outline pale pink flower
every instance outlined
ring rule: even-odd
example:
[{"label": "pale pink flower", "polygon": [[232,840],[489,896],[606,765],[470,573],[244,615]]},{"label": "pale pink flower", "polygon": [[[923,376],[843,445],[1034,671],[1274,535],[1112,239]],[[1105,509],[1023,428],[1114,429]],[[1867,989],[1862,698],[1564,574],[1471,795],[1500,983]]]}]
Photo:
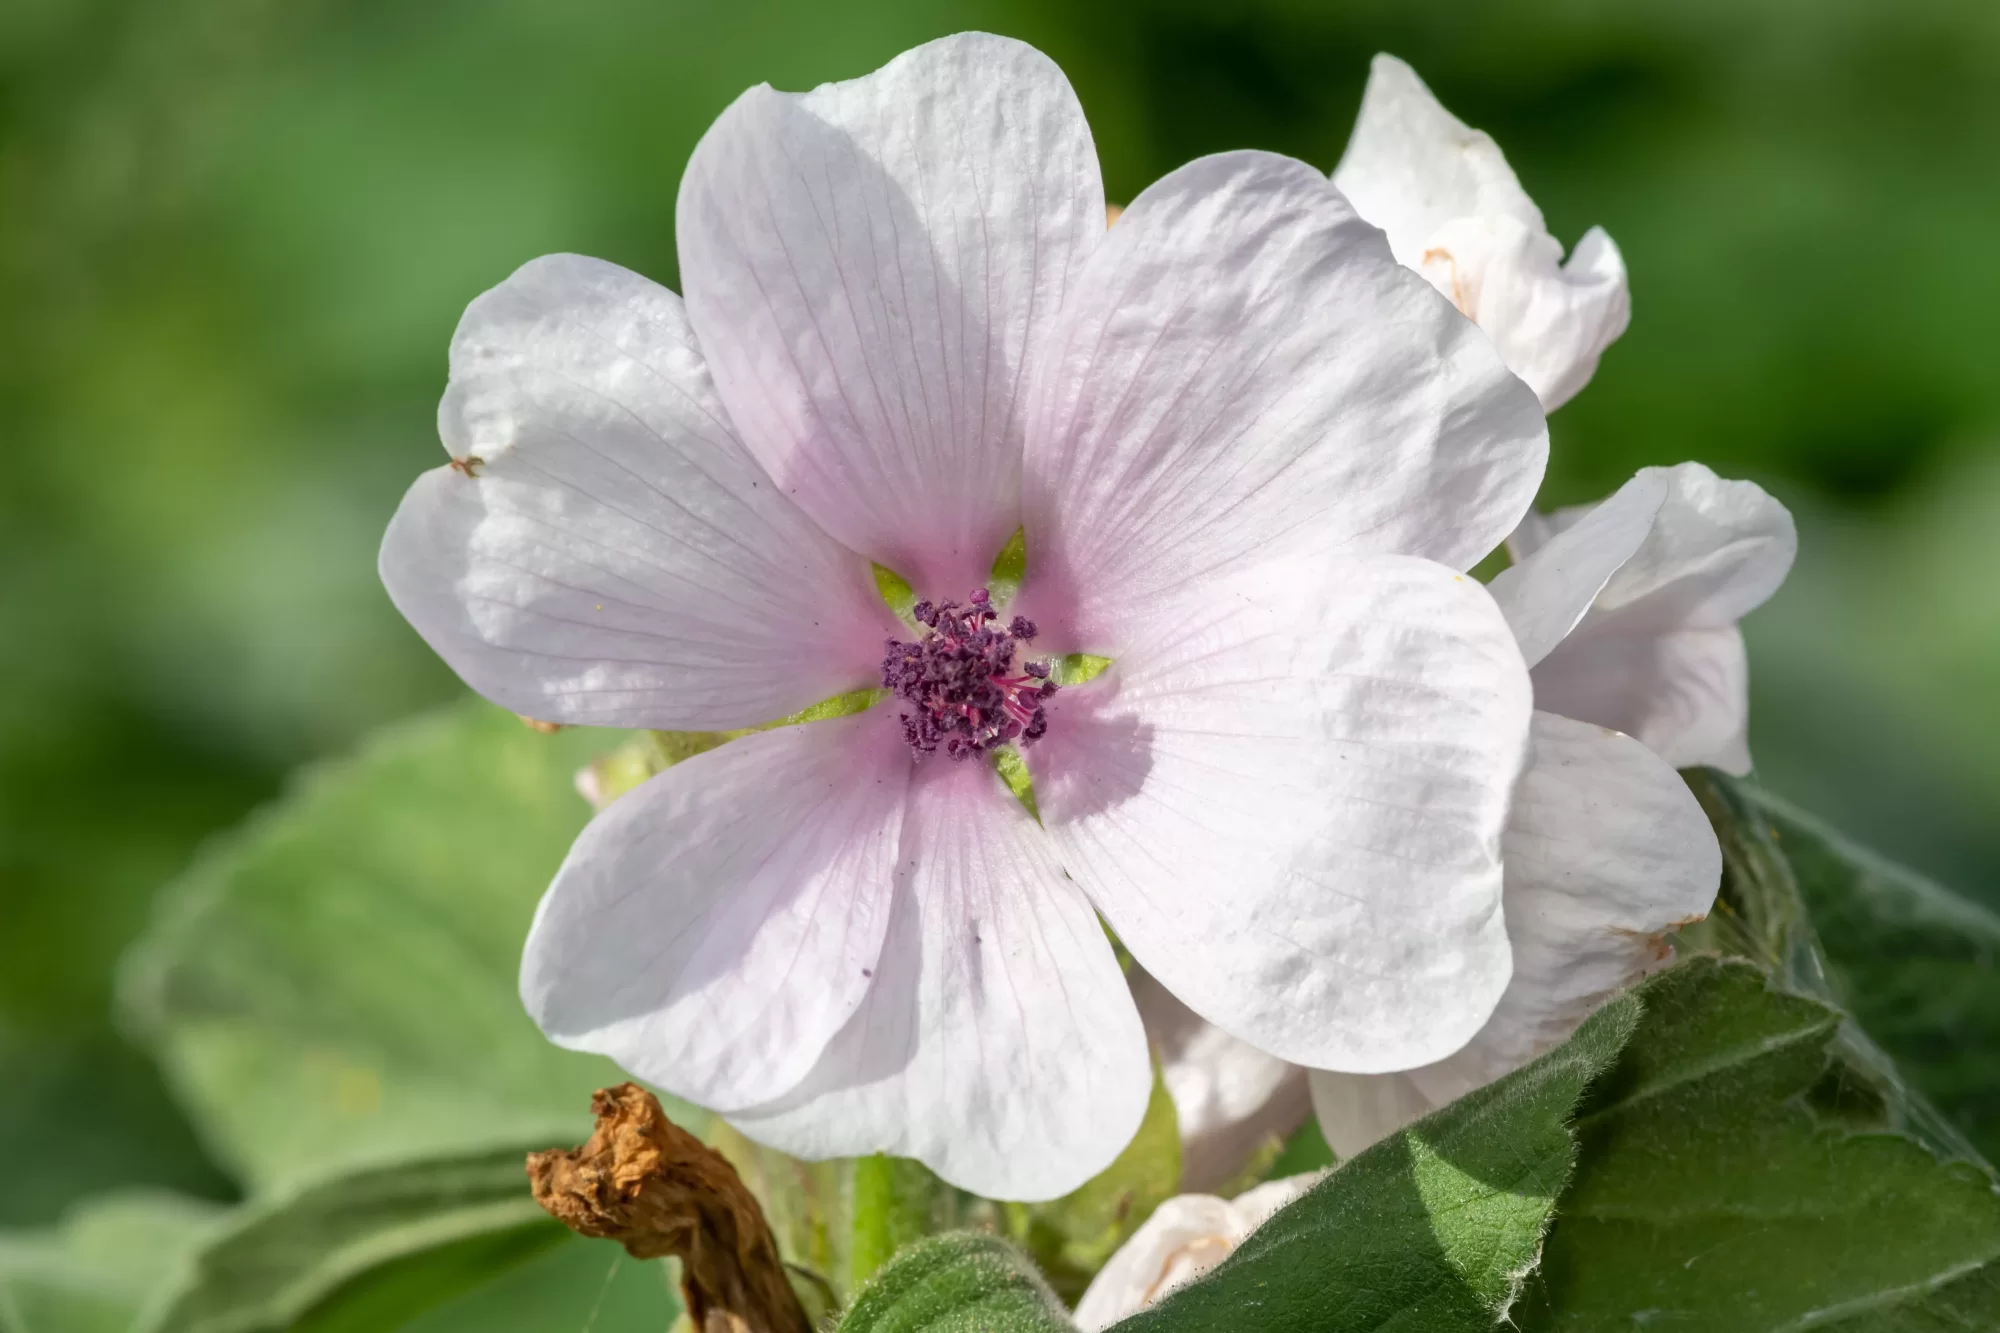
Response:
[{"label": "pale pink flower", "polygon": [[1421,273],[1492,337],[1503,357],[1553,411],[1588,383],[1604,350],[1625,331],[1631,310],[1625,270],[1618,248],[1601,228],[1590,228],[1567,259],[1491,136],[1469,127],[1446,110],[1407,64],[1389,55],[1377,55],[1349,145],[1332,178],[1364,218],[1384,230],[1399,261]]},{"label": "pale pink flower", "polygon": [[[1242,151],[1192,162],[1143,192],[1108,232],[1094,146],[1073,92],[1051,62],[1019,42],[967,34],[910,51],[871,76],[798,95],[751,89],[703,137],[683,178],[676,224],[686,298],[600,260],[537,260],[471,305],[455,338],[440,427],[453,461],[415,484],[385,538],[381,573],[398,607],[470,685],[513,710],[559,723],[716,730],[760,723],[886,679],[914,694],[847,716],[761,731],[680,763],[615,801],[582,834],[537,913],[522,968],[521,995],[545,1033],[725,1115],[749,1136],[805,1157],[896,1152],[989,1196],[1062,1194],[1107,1165],[1140,1123],[1151,1078],[1144,1035],[1099,914],[1149,970],[1206,1017],[1297,1062],[1361,1070],[1401,1068],[1447,1055],[1483,1024],[1510,974],[1497,853],[1530,711],[1526,672],[1499,608],[1462,570],[1517,525],[1539,481],[1547,440],[1538,404],[1471,324],[1401,266],[1320,173],[1287,158]],[[997,551],[1024,529],[1028,572],[1012,607],[974,610]],[[870,561],[898,572],[932,603],[933,629],[898,622],[876,592]],[[1072,652],[1113,659],[1096,679],[1045,698],[1040,667]],[[1010,792],[991,761],[1019,753],[1031,774],[1039,818]]]},{"label": "pale pink flower", "polygon": [[[1527,520],[1512,541],[1519,561],[1491,584],[1532,667],[1536,698],[1529,753],[1504,837],[1506,923],[1513,948],[1513,976],[1494,1013],[1464,1048],[1428,1065],[1388,1073],[1312,1072],[1311,1098],[1329,1145],[1343,1158],[1526,1062],[1568,1037],[1595,1006],[1669,959],[1663,933],[1707,913],[1718,885],[1722,861],[1713,831],[1675,768],[1704,764],[1747,772],[1747,688],[1739,620],[1778,589],[1796,553],[1796,532],[1785,508],[1752,483],[1722,480],[1697,463],[1648,469],[1604,502]],[[1136,990],[1145,1022],[1160,1044],[1168,1085],[1202,1091],[1179,1109],[1188,1167],[1218,1181],[1240,1167],[1253,1127],[1260,1136],[1295,1123],[1290,1063],[1206,1025],[1142,983]]]}]

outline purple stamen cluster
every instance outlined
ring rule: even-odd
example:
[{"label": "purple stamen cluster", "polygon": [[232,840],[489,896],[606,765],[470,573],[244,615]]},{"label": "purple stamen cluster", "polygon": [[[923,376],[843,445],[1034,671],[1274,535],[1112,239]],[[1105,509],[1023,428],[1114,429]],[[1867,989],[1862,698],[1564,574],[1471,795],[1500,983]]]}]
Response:
[{"label": "purple stamen cluster", "polygon": [[929,631],[916,643],[888,639],[882,667],[882,683],[914,708],[901,714],[906,739],[913,750],[926,755],[942,747],[954,759],[964,759],[1017,740],[1024,744],[1038,740],[1048,729],[1043,703],[1057,691],[1046,662],[1015,662],[1018,647],[1036,638],[1037,626],[1025,617],[1015,616],[1004,630],[993,624],[998,619],[985,588],[972,592],[967,603],[920,601],[911,615]]}]

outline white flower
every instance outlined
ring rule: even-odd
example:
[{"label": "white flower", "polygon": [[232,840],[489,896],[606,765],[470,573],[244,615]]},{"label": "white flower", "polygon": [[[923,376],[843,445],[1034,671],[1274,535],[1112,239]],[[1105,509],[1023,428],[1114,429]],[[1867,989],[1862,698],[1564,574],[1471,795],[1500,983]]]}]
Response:
[{"label": "white flower", "polygon": [[1374,59],[1356,127],[1332,179],[1365,218],[1384,230],[1399,261],[1422,273],[1493,338],[1507,364],[1537,392],[1546,410],[1554,411],[1588,383],[1603,352],[1628,327],[1630,307],[1624,264],[1616,246],[1602,228],[1588,230],[1564,265],[1563,252],[1491,137],[1464,124],[1443,107],[1408,65],[1386,54]]},{"label": "white flower", "polygon": [[1748,772],[1746,655],[1738,621],[1769,598],[1785,580],[1797,551],[1797,535],[1790,512],[1754,483],[1723,480],[1699,463],[1684,463],[1674,468],[1646,468],[1605,502],[1527,518],[1509,543],[1518,562],[1491,583],[1533,669],[1537,707],[1629,733],[1677,769],[1707,764],[1738,776]]},{"label": "white flower", "polygon": [[1264,1183],[1230,1200],[1204,1194],[1181,1195],[1164,1202],[1104,1265],[1079,1301],[1073,1317],[1082,1333],[1096,1333],[1157,1303],[1162,1297],[1211,1271],[1277,1211],[1303,1195],[1323,1178],[1323,1173],[1312,1173]]},{"label": "white flower", "polygon": [[[1003,38],[966,34],[916,49],[868,77],[795,96],[756,87],[727,109],[692,154],[676,216],[686,300],[622,268],[566,255],[535,261],[470,306],[456,336],[439,425],[453,461],[416,482],[385,538],[381,573],[398,607],[469,684],[519,713],[564,723],[699,730],[740,728],[886,683],[902,697],[852,715],[761,731],[681,762],[617,800],[584,831],[540,907],[525,951],[521,995],[544,1032],[725,1115],[751,1137],[808,1158],[891,1151],[984,1195],[1029,1199],[1063,1194],[1108,1164],[1141,1121],[1152,1081],[1143,1032],[1098,913],[1151,972],[1206,1016],[1297,1062],[1361,1069],[1407,1068],[1454,1050],[1485,1020],[1509,976],[1497,853],[1530,705],[1520,653],[1492,597],[1461,574],[1524,515],[1547,451],[1540,408],[1468,322],[1400,266],[1319,172],[1264,152],[1206,157],[1158,181],[1108,231],[1094,145],[1071,88],[1046,57]],[[1008,615],[985,599],[988,568],[1016,529],[1025,530],[1028,572]],[[901,573],[927,599],[918,626],[897,622],[876,593],[870,561]],[[1089,684],[1047,691],[1048,662],[1076,652],[1113,659]],[[1039,820],[994,771],[1024,745]]]},{"label": "white flower", "polygon": [[[1495,1012],[1465,1048],[1429,1065],[1378,1075],[1313,1071],[1311,1095],[1326,1141],[1343,1159],[1565,1040],[1591,1009],[1666,960],[1663,932],[1707,913],[1720,879],[1720,853],[1712,829],[1675,769],[1700,763],[1747,770],[1745,677],[1738,619],[1771,596],[1789,569],[1797,542],[1789,513],[1753,483],[1722,481],[1703,466],[1643,470],[1606,502],[1526,521],[1514,541],[1521,560],[1492,583],[1532,669],[1537,694],[1530,750],[1504,840],[1506,921],[1514,952],[1514,974]],[[1184,1152],[1214,1179],[1226,1179],[1262,1132],[1283,1132],[1291,1104],[1280,1061],[1191,1018],[1182,1020],[1138,990],[1170,1085],[1205,1089],[1182,1114]]]}]

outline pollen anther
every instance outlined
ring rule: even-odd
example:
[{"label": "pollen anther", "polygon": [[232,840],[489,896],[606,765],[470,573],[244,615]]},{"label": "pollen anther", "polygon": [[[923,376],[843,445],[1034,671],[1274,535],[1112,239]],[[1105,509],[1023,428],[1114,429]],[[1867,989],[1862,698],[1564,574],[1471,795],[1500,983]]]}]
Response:
[{"label": "pollen anther", "polygon": [[1035,638],[1038,627],[1025,617],[1015,616],[1003,630],[985,588],[970,593],[967,603],[918,601],[911,615],[928,630],[918,642],[886,640],[882,684],[911,706],[901,714],[905,737],[913,750],[924,755],[942,748],[954,759],[963,759],[1017,741],[1027,745],[1044,735],[1048,725],[1043,703],[1056,692],[1047,662],[1016,660],[1021,647]]}]

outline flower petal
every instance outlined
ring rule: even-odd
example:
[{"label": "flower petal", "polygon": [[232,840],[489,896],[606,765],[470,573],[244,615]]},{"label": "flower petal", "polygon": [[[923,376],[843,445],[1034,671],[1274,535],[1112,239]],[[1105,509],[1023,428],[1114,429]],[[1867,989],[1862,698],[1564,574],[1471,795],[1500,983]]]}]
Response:
[{"label": "flower petal", "polygon": [[1723,865],[1716,836],[1695,798],[1674,770],[1631,737],[1539,711],[1534,716],[1530,762],[1522,777],[1506,837],[1506,919],[1514,956],[1514,976],[1489,1022],[1463,1050],[1428,1067],[1376,1078],[1314,1074],[1313,1094],[1323,1133],[1345,1157],[1438,1107],[1511,1072],[1567,1038],[1602,1000],[1636,982],[1671,956],[1664,933],[1706,914],[1714,901]]},{"label": "flower petal", "polygon": [[1722,479],[1701,463],[1686,462],[1670,468],[1643,469],[1639,476],[1657,475],[1669,493],[1646,540],[1606,586],[1581,631],[1637,632],[1727,628],[1764,602],[1782,585],[1797,553],[1797,530],[1786,507],[1753,482]]},{"label": "flower petal", "polygon": [[1182,594],[1150,628],[1150,637],[1097,679],[1051,700],[1048,734],[1029,753],[1040,810],[1067,868],[1145,969],[1199,1014],[1253,1045],[1295,1063],[1373,1072],[1427,1063],[1458,1049],[1485,1022],[1507,981],[1509,955],[1500,908],[1500,841],[1511,789],[1523,757],[1530,710],[1527,676],[1501,612],[1478,583],[1424,560],[1382,556],[1337,561],[1288,561]]},{"label": "flower petal", "polygon": [[1496,546],[1521,517],[1540,481],[1547,451],[1546,423],[1531,393],[1503,367],[1486,340],[1386,252],[1381,239],[1310,166],[1269,153],[1235,152],[1204,158],[1175,171],[1140,195],[1084,264],[1034,372],[1024,485],[1024,518],[1036,617],[1074,649],[1119,656],[1121,633],[1152,599],[1232,563],[1296,554],[1410,553],[1465,568]]},{"label": "flower petal", "polygon": [[1753,766],[1747,744],[1748,668],[1742,632],[1732,627],[1659,634],[1576,633],[1532,670],[1537,703],[1561,714],[1624,732],[1642,741],[1674,769],[1708,765],[1741,777]]},{"label": "flower petal", "polygon": [[796,95],[754,87],[726,110],[696,148],[682,185],[676,222],[688,305],[721,394],[750,449],[795,500],[836,537],[913,580],[928,596],[959,596],[979,583],[1017,524],[1022,419],[1017,401],[1028,356],[1062,302],[1077,262],[1104,236],[1104,204],[1094,145],[1074,93],[1056,65],[1022,42],[967,33],[915,48],[869,76]]},{"label": "flower petal", "polygon": [[1184,1194],[1163,1201],[1101,1268],[1077,1304],[1073,1319],[1081,1333],[1098,1333],[1148,1308],[1172,1290],[1201,1277],[1229,1256],[1248,1234],[1231,1202],[1209,1194]]},{"label": "flower petal", "polygon": [[1622,256],[1607,234],[1595,227],[1581,240],[1565,266],[1561,250],[1494,141],[1448,112],[1407,64],[1388,55],[1377,55],[1350,144],[1331,178],[1363,217],[1383,229],[1399,262],[1423,273],[1491,336],[1507,364],[1536,391],[1546,411],[1553,411],[1587,383],[1605,349],[1629,324],[1630,299]]},{"label": "flower petal", "polygon": [[[1667,486],[1668,494],[1645,540],[1598,594],[1593,607],[1567,638],[1534,668],[1537,703],[1549,711],[1627,732],[1646,743],[1676,768],[1705,763],[1738,773],[1747,771],[1747,667],[1737,620],[1771,596],[1787,575],[1798,545],[1793,521],[1784,507],[1753,483],[1722,480],[1701,464],[1685,463],[1673,468],[1641,470]],[[1571,531],[1590,521],[1587,511],[1565,511],[1550,526]]]},{"label": "flower petal", "polygon": [[1074,1319],[1082,1333],[1096,1333],[1153,1305],[1171,1291],[1202,1276],[1228,1257],[1249,1235],[1282,1208],[1308,1192],[1323,1177],[1317,1172],[1262,1183],[1231,1200],[1193,1192],[1164,1201],[1101,1268],[1075,1309]]},{"label": "flower petal", "polygon": [[1587,232],[1566,265],[1559,244],[1545,232],[1534,231],[1512,218],[1470,217],[1448,222],[1431,236],[1418,269],[1491,337],[1507,365],[1534,389],[1545,410],[1551,413],[1588,384],[1605,349],[1630,326],[1630,298],[1622,254],[1601,227]]},{"label": "flower petal", "polygon": [[558,1045],[608,1055],[636,1076],[718,1111],[768,1101],[797,1085],[868,993],[890,916],[892,878],[911,764],[907,748],[886,709],[754,734],[681,762],[614,802],[580,836],[539,908],[525,948],[520,990],[531,1016]]},{"label": "flower petal", "polygon": [[1181,1185],[1195,1191],[1218,1188],[1238,1177],[1254,1153],[1273,1137],[1285,1137],[1311,1112],[1304,1069],[1252,1047],[1196,1015],[1153,978],[1135,967],[1131,979],[1133,996],[1160,1065],[1161,1076],[1174,1103],[1181,1142]]},{"label": "flower petal", "polygon": [[1136,1132],[1149,1101],[1152,1078],[1144,1034],[1109,942],[1083,895],[1064,878],[1041,831],[985,764],[935,759],[919,765],[905,816],[893,919],[870,996],[803,1084],[775,1104],[730,1116],[733,1124],[758,1141],[809,1159],[883,1152],[917,1158],[955,1185],[995,1199],[1039,1200],[1066,1194],[1108,1166]]},{"label": "flower petal", "polygon": [[[1488,589],[1505,614],[1530,668],[1558,646],[1584,617],[1605,585],[1632,557],[1650,533],[1670,488],[1654,468],[1627,482],[1616,494],[1545,538],[1536,524],[1533,537],[1542,537],[1532,550],[1492,579]],[[1517,535],[1531,526],[1526,520]]]},{"label": "flower petal", "polygon": [[418,478],[383,540],[379,569],[392,600],[435,650],[477,691],[515,711],[553,722],[704,729],[760,723],[873,681],[888,620],[865,562],[830,539],[781,495],[735,439],[673,292],[613,264],[562,254],[535,260],[469,306],[451,346],[451,380],[439,412],[440,434],[458,462]]},{"label": "flower petal", "polygon": [[1488,134],[1470,127],[1447,110],[1408,64],[1388,54],[1375,55],[1356,124],[1332,180],[1365,219],[1385,232],[1399,263],[1420,270],[1430,238],[1445,224],[1464,218],[1500,218],[1513,220],[1531,232],[1547,234],[1542,214],[1520,185],[1500,148]]},{"label": "flower petal", "polygon": [[1312,1070],[1309,1081],[1311,1097],[1323,1138],[1339,1160],[1344,1162],[1443,1105],[1434,1101],[1418,1088],[1407,1071],[1374,1075]]}]

